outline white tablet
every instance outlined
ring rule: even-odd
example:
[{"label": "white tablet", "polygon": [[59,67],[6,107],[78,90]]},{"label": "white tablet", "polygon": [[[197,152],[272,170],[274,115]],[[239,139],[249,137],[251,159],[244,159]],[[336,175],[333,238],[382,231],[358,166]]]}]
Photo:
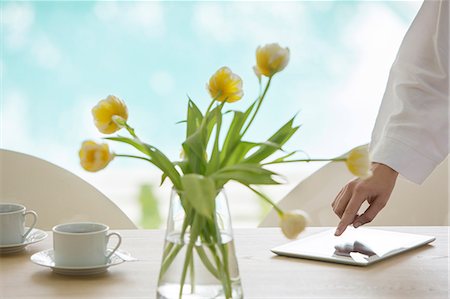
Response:
[{"label": "white tablet", "polygon": [[435,240],[436,237],[365,228],[361,228],[355,229],[349,226],[342,236],[338,237],[334,236],[335,228],[291,242],[274,248],[270,250],[278,255],[316,260],[361,266],[366,266],[400,253],[410,250],[429,243]]}]

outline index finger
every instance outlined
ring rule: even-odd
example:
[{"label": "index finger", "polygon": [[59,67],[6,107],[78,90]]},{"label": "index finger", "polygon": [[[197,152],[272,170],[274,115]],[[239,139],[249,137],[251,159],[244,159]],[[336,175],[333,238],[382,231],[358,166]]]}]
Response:
[{"label": "index finger", "polygon": [[354,193],[353,194],[341,218],[341,220],[338,225],[335,234],[335,236],[339,236],[344,232],[348,225],[350,225],[355,219],[358,215],[357,214],[361,206],[364,201],[364,199],[360,194]]}]

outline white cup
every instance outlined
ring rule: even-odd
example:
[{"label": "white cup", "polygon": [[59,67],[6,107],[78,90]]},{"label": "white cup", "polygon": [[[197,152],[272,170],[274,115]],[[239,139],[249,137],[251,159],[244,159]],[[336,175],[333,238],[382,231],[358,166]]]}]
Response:
[{"label": "white cup", "polygon": [[[53,240],[55,265],[63,267],[89,267],[103,265],[107,264],[108,260],[119,247],[121,243],[121,236],[117,233],[113,232],[108,234],[109,227],[103,224],[87,222],[72,223],[62,224],[53,227]],[[112,251],[107,252],[107,245],[111,236],[117,236],[118,242]]]},{"label": "white cup", "polygon": [[[37,220],[37,214],[33,211],[29,210],[28,212],[24,206],[20,204],[10,203],[0,203],[0,245],[5,245],[22,244],[35,225]],[[25,233],[25,217],[28,215],[32,215],[32,223],[29,228]]]}]

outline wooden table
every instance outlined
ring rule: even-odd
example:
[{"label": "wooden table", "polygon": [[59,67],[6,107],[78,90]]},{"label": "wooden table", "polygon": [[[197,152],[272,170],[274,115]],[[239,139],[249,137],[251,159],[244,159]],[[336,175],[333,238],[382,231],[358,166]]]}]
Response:
[{"label": "wooden table", "polygon": [[[449,290],[449,227],[384,227],[388,230],[437,236],[436,240],[431,244],[367,267],[360,267],[282,257],[278,257],[268,250],[273,247],[288,242],[277,228],[235,229],[236,245],[245,298],[259,299],[306,298],[374,298],[417,299],[448,298]],[[23,253],[12,255],[0,256],[0,298],[93,298],[154,298],[162,250],[164,232],[159,230],[125,230],[120,232],[123,237],[122,249],[130,252],[138,261],[124,263],[110,268],[106,274],[92,277],[68,277],[52,273],[50,269],[33,264],[29,259],[32,254],[52,247],[51,233],[46,240],[28,247]],[[308,228],[303,236],[319,232],[327,228]]]}]

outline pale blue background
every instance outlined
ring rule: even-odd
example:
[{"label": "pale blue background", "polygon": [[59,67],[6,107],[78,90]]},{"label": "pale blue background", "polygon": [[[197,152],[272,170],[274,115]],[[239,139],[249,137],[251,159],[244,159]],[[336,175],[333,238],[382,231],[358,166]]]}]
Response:
[{"label": "pale blue background", "polygon": [[[159,147],[174,159],[178,157],[185,127],[174,124],[185,116],[187,94],[203,108],[210,102],[205,86],[211,74],[226,64],[244,80],[245,99],[229,108],[244,108],[256,97],[258,86],[252,70],[256,46],[276,41],[291,49],[291,60],[285,71],[277,75],[256,122],[249,135],[255,142],[265,138],[299,110],[298,120],[303,126],[289,145],[289,149],[303,149],[314,157],[333,157],[370,140],[370,134],[383,93],[389,70],[401,40],[421,3],[416,1],[314,1],[280,2],[143,2],[48,1],[19,2],[3,1],[1,5],[2,15],[1,50],[1,147],[20,151],[41,157],[77,173],[95,185],[117,202],[134,197],[143,172],[149,172],[150,180],[156,180],[157,172],[141,162],[115,161],[104,171],[94,175],[88,174],[79,167],[77,153],[82,140],[89,138],[100,140],[101,134],[93,127],[90,109],[101,99],[111,93],[123,99],[129,107],[129,120],[143,139]],[[294,185],[310,166],[296,165],[284,170]],[[137,179],[122,180],[120,188],[111,183],[125,173]],[[113,145],[117,152],[129,152],[129,148]],[[123,203],[123,207],[128,207],[133,215],[132,205]]]}]

